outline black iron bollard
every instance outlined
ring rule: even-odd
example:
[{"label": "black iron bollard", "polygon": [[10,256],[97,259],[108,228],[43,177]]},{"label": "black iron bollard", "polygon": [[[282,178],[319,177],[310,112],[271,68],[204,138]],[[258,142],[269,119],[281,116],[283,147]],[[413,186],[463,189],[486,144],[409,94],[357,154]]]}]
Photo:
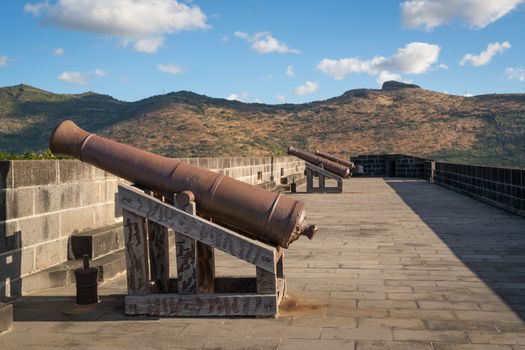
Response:
[{"label": "black iron bollard", "polygon": [[97,282],[98,278],[98,268],[94,267],[89,268],[89,256],[84,254],[83,259],[83,268],[79,268],[75,270],[76,286],[77,293],[76,300],[77,304],[82,305],[97,303],[98,301],[98,286]]}]

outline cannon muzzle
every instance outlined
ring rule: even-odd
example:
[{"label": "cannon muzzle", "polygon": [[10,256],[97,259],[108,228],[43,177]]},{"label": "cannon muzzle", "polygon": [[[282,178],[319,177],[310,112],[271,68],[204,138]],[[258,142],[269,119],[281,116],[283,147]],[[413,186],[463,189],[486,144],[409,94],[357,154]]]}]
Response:
[{"label": "cannon muzzle", "polygon": [[317,226],[307,224],[304,203],[274,192],[270,192],[207,169],[196,167],[175,159],[163,157],[86,132],[77,126],[74,122],[66,120],[57,126],[50,138],[50,150],[56,154],[72,156],[134,183],[143,188],[170,196],[190,190],[194,195],[198,208],[205,216],[258,240],[286,248],[303,234],[311,239],[317,231]]},{"label": "cannon muzzle", "polygon": [[346,166],[337,163],[319,156],[314,155],[314,154],[296,149],[294,147],[290,146],[287,151],[287,153],[295,156],[317,166],[323,167],[324,169],[342,177],[345,178],[349,177],[350,169]]},{"label": "cannon muzzle", "polygon": [[347,161],[326,153],[317,150],[315,151],[315,155],[316,155],[334,162],[345,166],[349,168],[350,170],[354,169],[355,166],[353,162]]}]

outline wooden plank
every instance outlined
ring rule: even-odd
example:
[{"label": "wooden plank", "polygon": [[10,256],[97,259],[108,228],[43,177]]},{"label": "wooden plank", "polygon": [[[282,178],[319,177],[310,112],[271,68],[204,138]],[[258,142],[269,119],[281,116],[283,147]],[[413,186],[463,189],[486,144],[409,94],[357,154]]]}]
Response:
[{"label": "wooden plank", "polygon": [[319,187],[320,189],[324,189],[325,187],[325,175],[324,175],[321,173],[318,174]]},{"label": "wooden plank", "polygon": [[262,269],[258,267],[256,268],[257,292],[259,294],[277,294],[277,278],[275,274]]},{"label": "wooden plank", "polygon": [[316,166],[313,164],[306,162],[306,168],[309,169],[310,169],[329,178],[336,180],[338,180],[338,179],[342,180],[342,177],[329,171],[320,167]]},{"label": "wooden plank", "polygon": [[307,191],[309,193],[311,193],[313,189],[313,170],[307,167],[306,169],[306,173]]},{"label": "wooden plank", "polygon": [[215,267],[214,251],[212,247],[201,242],[197,242],[196,246],[197,266],[197,273],[198,293],[214,293]]},{"label": "wooden plank", "polygon": [[146,197],[143,192],[128,185],[119,184],[119,204],[126,210],[142,215],[148,219],[170,228],[177,232],[183,233],[189,237],[216,248],[240,259],[252,264],[260,267],[270,272],[275,272],[274,256],[276,248],[267,244],[249,238],[204,219],[197,216],[194,216],[151,197]]},{"label": "wooden plank", "polygon": [[124,236],[125,242],[127,277],[128,295],[144,295],[150,292],[149,280],[148,261],[145,222],[144,218],[134,213],[123,208]]},{"label": "wooden plank", "polygon": [[159,291],[164,292],[168,292],[169,282],[169,254],[168,231],[166,227],[152,221],[148,220],[148,234],[149,242],[150,264],[150,270],[151,278],[157,286]]},{"label": "wooden plank", "polygon": [[276,274],[277,278],[284,278],[284,263],[283,265],[284,257],[284,249],[281,249],[282,252],[276,261],[277,261],[276,266]]},{"label": "wooden plank", "polygon": [[250,295],[234,294],[200,294],[196,296],[171,294],[152,294],[143,296],[126,296],[125,301],[125,314],[130,315],[173,316],[273,316],[277,313],[277,298],[275,294],[254,294]]},{"label": "wooden plank", "polygon": [[[176,231],[176,245],[177,267],[178,293],[181,294],[197,294],[198,290],[197,277],[196,244],[196,240]],[[192,215],[195,215],[196,211],[195,203],[192,203],[186,207],[180,207],[174,200],[174,206],[183,211]]]},{"label": "wooden plank", "polygon": [[177,272],[178,288],[178,294],[197,294],[197,273],[195,244],[195,240],[177,232],[175,233],[176,239]]}]

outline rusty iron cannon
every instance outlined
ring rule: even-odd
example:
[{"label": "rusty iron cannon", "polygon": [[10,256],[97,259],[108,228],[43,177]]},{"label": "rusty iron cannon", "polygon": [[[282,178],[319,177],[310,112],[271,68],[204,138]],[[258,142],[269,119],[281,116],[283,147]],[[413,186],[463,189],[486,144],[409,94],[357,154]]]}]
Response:
[{"label": "rusty iron cannon", "polygon": [[311,153],[296,149],[294,147],[290,146],[287,151],[288,154],[293,155],[297,157],[324,169],[332,173],[344,178],[348,178],[350,174],[350,169],[346,166],[327,159],[320,156],[315,155]]},{"label": "rusty iron cannon", "polygon": [[316,150],[315,152],[315,156],[316,155],[329,160],[345,166],[352,170],[355,168],[355,164],[353,162],[347,161],[326,153]]},{"label": "rusty iron cannon", "polygon": [[307,225],[304,203],[274,192],[267,191],[210,170],[190,165],[182,161],[157,155],[89,133],[77,126],[74,122],[67,120],[60,123],[53,132],[50,139],[50,150],[55,154],[72,156],[134,183],[139,187],[164,194],[168,196],[190,190],[194,195],[198,210],[207,217],[257,240],[286,248],[303,234],[311,239],[317,231],[316,225]]}]

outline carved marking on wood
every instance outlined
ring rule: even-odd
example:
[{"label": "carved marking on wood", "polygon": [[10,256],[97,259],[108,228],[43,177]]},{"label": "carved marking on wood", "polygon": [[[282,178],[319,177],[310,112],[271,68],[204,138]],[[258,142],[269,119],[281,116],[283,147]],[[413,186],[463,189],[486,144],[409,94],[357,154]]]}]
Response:
[{"label": "carved marking on wood", "polygon": [[128,292],[129,295],[143,295],[148,293],[150,289],[149,285],[148,262],[146,238],[145,225],[145,219],[130,211],[123,209],[124,230],[125,236],[126,257]]},{"label": "carved marking on wood", "polygon": [[131,315],[175,316],[247,316],[260,315],[273,316],[277,310],[277,299],[275,295],[241,295],[235,294],[225,295],[205,294],[196,296],[165,294],[153,294],[145,296],[128,296],[125,298],[126,314]]},{"label": "carved marking on wood", "polygon": [[152,278],[158,286],[159,291],[168,292],[169,282],[169,253],[168,232],[167,228],[152,221],[148,220],[148,231],[150,255],[150,269]]},{"label": "carved marking on wood", "polygon": [[215,265],[214,252],[213,247],[207,245],[201,242],[197,242],[196,246],[197,264],[197,270],[198,292],[201,293],[210,293],[214,292],[215,270]]}]

